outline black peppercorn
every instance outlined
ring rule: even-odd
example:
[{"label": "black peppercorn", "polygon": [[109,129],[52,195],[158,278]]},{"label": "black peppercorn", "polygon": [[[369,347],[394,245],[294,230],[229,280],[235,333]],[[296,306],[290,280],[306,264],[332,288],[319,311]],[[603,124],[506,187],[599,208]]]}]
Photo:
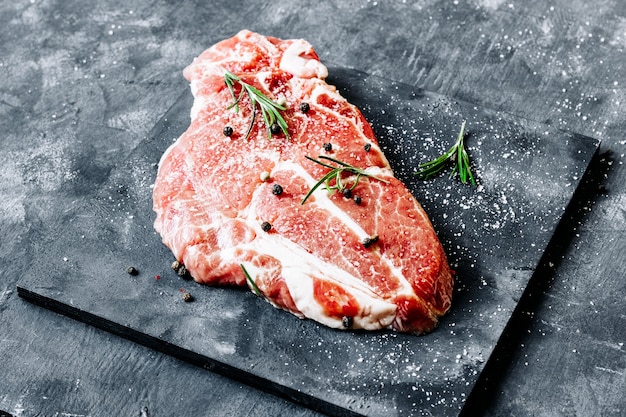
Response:
[{"label": "black peppercorn", "polygon": [[134,276],[138,274],[138,270],[135,267],[131,266],[127,268],[127,273],[130,275]]},{"label": "black peppercorn", "polygon": [[352,198],[352,190],[348,188],[347,188],[345,189],[344,189],[342,193],[343,193],[344,198],[348,199]]},{"label": "black peppercorn", "polygon": [[182,263],[176,260],[172,263],[171,268],[173,270],[177,273],[178,276],[186,280],[192,279],[186,268]]},{"label": "black peppercorn", "polygon": [[364,150],[367,152],[369,152],[371,149],[371,145],[370,143],[366,143],[364,146]]},{"label": "black peppercorn", "polygon": [[343,316],[342,319],[342,323],[343,327],[347,328],[351,328],[353,324],[353,317],[349,316]]},{"label": "black peppercorn", "polygon": [[188,273],[188,272],[185,266],[183,265],[181,265],[176,272],[179,277],[186,277]]},{"label": "black peppercorn", "polygon": [[265,221],[261,224],[261,225],[262,230],[268,233],[272,226],[269,222]]},{"label": "black peppercorn", "polygon": [[370,237],[366,237],[362,242],[363,246],[366,248],[368,248],[378,241],[379,239],[378,235],[374,235]]},{"label": "black peppercorn", "polygon": [[183,300],[186,302],[192,302],[194,300],[193,296],[189,293],[188,292],[184,292],[182,295]]},{"label": "black peppercorn", "polygon": [[273,123],[270,127],[270,132],[275,135],[280,133],[281,132],[281,128],[277,123]]},{"label": "black peppercorn", "polygon": [[234,132],[232,127],[230,126],[225,126],[223,129],[223,134],[228,137],[232,135],[233,133]]},{"label": "black peppercorn", "polygon": [[272,190],[272,192],[273,194],[278,196],[278,195],[282,194],[283,190],[282,186],[278,184],[274,184]]},{"label": "black peppercorn", "polygon": [[362,203],[362,198],[360,196],[356,195],[355,195],[353,199],[356,204],[359,205]]},{"label": "black peppercorn", "polygon": [[300,105],[300,109],[302,113],[307,113],[310,109],[310,105],[306,102],[302,102]]},{"label": "black peppercorn", "polygon": [[323,148],[326,152],[330,152],[332,149],[332,144],[330,143],[325,143],[323,144]]}]

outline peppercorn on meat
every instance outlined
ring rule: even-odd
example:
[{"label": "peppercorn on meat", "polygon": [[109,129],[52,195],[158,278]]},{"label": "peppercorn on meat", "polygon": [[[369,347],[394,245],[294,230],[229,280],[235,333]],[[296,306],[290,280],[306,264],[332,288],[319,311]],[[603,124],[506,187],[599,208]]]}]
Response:
[{"label": "peppercorn on meat", "polygon": [[162,155],[153,193],[155,227],[165,244],[193,278],[201,284],[246,286],[276,307],[334,328],[371,330],[389,328],[417,334],[432,330],[450,306],[453,281],[444,251],[424,210],[401,182],[396,179],[369,125],[358,109],[346,101],[335,88],[324,81],[328,72],[309,43],[303,40],[282,40],[243,30],[235,36],[214,45],[194,60],[184,71],[194,96],[189,129]]}]

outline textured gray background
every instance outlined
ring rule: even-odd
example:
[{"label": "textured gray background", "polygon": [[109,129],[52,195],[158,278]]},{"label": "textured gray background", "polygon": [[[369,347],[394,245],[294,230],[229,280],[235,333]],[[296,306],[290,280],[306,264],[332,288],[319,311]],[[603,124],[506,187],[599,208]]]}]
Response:
[{"label": "textured gray background", "polygon": [[[66,214],[67,221],[51,245],[32,249],[36,262],[23,270],[17,289],[20,296],[62,313],[261,389],[269,386],[274,394],[283,395],[313,409],[333,415],[410,416],[426,410],[440,416],[457,416],[473,388],[489,373],[482,370],[503,356],[501,336],[528,284],[539,283],[545,278],[541,258],[555,232],[555,228],[573,194],[597,152],[598,140],[578,136],[505,113],[485,110],[466,102],[453,102],[443,96],[358,71],[330,67],[328,80],[350,101],[362,109],[373,128],[396,176],[419,198],[430,217],[451,263],[457,274],[452,308],[434,332],[420,337],[394,332],[340,332],[271,308],[251,292],[207,287],[182,280],[170,267],[173,257],[153,230],[152,188],[156,173],[155,164],[172,141],[188,127],[192,96],[187,90],[127,159],[118,163],[96,195],[77,200]],[[480,186],[463,186],[443,174],[425,182],[415,178],[416,165],[455,136],[460,118],[467,120],[469,148]],[[198,301],[185,304],[180,293],[188,289]],[[81,177],[90,175],[89,160],[82,164]],[[135,265],[141,273],[129,278],[128,265]]]},{"label": "textured gray background", "polygon": [[[315,416],[313,412],[24,302],[16,296],[15,285],[37,249],[53,242],[74,202],[95,192],[114,166],[137,146],[187,86],[180,72],[205,47],[244,28],[281,37],[305,37],[315,46],[324,61],[386,77],[601,139],[604,155],[596,166],[601,185],[600,195],[577,205],[570,228],[563,236],[561,249],[550,262],[548,282],[533,293],[513,338],[510,357],[501,361],[502,372],[485,405],[484,415],[556,416],[619,416],[626,413],[626,355],[624,346],[626,322],[626,218],[625,119],[626,5],[620,1],[511,1],[489,0],[456,1],[224,2],[209,5],[186,2],[85,2],[20,0],[0,3],[0,234],[0,358],[0,409],[16,415],[243,416],[288,415]],[[89,170],[80,166],[86,154],[92,156]]]}]

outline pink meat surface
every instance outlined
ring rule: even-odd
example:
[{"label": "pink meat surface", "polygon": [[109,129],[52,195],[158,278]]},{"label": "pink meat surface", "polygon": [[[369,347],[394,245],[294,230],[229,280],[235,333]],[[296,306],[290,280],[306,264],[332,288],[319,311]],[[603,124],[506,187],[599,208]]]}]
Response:
[{"label": "pink meat surface", "polygon": [[[310,44],[302,40],[283,40],[244,31],[207,49],[184,70],[194,96],[189,129],[162,155],[153,193],[156,231],[197,282],[210,285],[248,286],[276,307],[335,328],[374,329],[389,328],[417,334],[432,330],[450,307],[453,279],[444,251],[424,210],[403,184],[395,178],[371,128],[358,109],[346,101],[335,88],[324,81],[327,71]],[[250,135],[246,137],[253,113],[249,97],[243,94],[238,111],[229,107],[234,101],[223,79],[227,70],[288,109],[281,113],[287,123],[289,138],[281,132],[270,137],[258,110]],[[319,186],[303,204],[304,195],[330,170],[305,158],[326,155],[366,171],[374,177],[361,176],[352,192],[362,198],[360,203]],[[341,182],[352,186],[355,176],[345,172]],[[373,245],[363,245],[364,238],[379,236]],[[281,195],[272,192],[276,183],[283,188]],[[225,125],[234,129],[229,137],[223,133]],[[308,103],[309,111],[301,111],[300,103]],[[266,221],[272,226],[268,232],[261,226]],[[244,275],[244,268],[254,282],[253,286]],[[332,150],[323,149],[328,142]]]}]

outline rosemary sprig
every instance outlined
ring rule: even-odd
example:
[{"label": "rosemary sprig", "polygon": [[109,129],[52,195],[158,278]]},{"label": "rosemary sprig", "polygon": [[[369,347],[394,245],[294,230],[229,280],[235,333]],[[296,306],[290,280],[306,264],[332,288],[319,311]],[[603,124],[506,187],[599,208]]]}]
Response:
[{"label": "rosemary sprig", "polygon": [[246,269],[243,265],[244,264],[240,264],[240,268],[241,267],[246,278],[246,279],[251,286],[253,290],[256,294],[258,296],[262,296],[262,294],[260,290],[254,281],[251,277]]},{"label": "rosemary sprig", "polygon": [[[318,164],[330,169],[330,171],[326,174],[314,185],[301,202],[301,204],[304,204],[314,191],[323,184],[325,184],[325,189],[331,192],[337,190],[342,192],[347,189],[352,190],[356,187],[361,176],[365,176],[371,178],[387,183],[389,182],[368,173],[362,169],[353,166],[349,164],[328,156],[320,155],[317,160],[308,156],[304,156],[308,159]],[[352,185],[348,187],[342,182],[341,177],[344,172],[347,172],[356,175],[356,177]],[[322,161],[320,159],[331,161],[339,165],[335,166]],[[335,181],[334,185],[330,185],[333,178]]]},{"label": "rosemary sprig", "polygon": [[440,156],[428,162],[419,165],[420,170],[416,173],[421,179],[426,180],[438,173],[444,168],[449,161],[454,162],[454,168],[450,175],[451,178],[457,171],[461,181],[464,185],[469,181],[472,185],[476,185],[474,177],[471,170],[469,157],[464,145],[465,121],[463,121],[460,132],[454,145]]},{"label": "rosemary sprig", "polygon": [[[285,106],[273,101],[256,88],[242,80],[230,71],[226,71],[224,75],[224,81],[229,90],[233,99],[233,103],[228,106],[227,109],[234,108],[235,112],[239,112],[239,103],[244,94],[247,94],[250,100],[253,112],[250,124],[245,136],[246,140],[249,136],[255,123],[257,108],[257,104],[261,111],[262,117],[268,132],[268,138],[272,138],[272,126],[276,123],[287,139],[290,139],[287,123],[279,112],[286,110]],[[239,84],[241,88],[239,95],[235,94],[235,84]]]}]

